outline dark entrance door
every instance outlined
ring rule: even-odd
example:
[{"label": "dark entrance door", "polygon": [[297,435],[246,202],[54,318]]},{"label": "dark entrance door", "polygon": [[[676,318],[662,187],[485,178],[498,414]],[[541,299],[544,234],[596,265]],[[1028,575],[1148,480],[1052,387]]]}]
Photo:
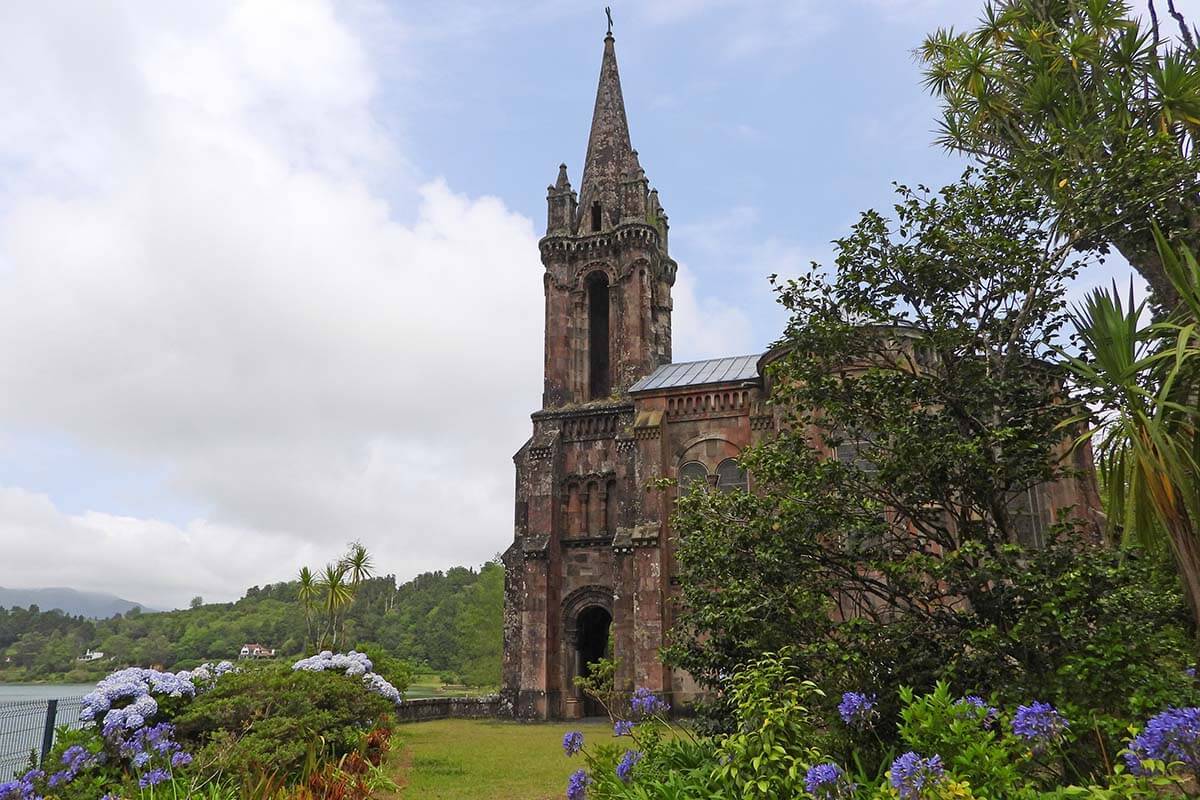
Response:
[{"label": "dark entrance door", "polygon": [[[609,635],[611,616],[607,610],[597,606],[584,609],[579,615],[577,623],[578,660],[580,675],[586,676],[590,673],[591,665],[608,655]],[[592,698],[584,694],[583,699],[585,716],[599,716],[605,714],[604,709]]]}]

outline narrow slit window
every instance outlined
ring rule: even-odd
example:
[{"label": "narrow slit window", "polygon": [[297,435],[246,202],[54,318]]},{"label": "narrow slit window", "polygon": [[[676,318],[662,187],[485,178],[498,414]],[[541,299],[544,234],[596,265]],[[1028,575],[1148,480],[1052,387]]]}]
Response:
[{"label": "narrow slit window", "polygon": [[607,397],[611,391],[609,339],[609,289],[607,276],[601,272],[596,272],[589,276],[586,283],[589,315],[588,321],[589,375],[589,399],[595,400]]},{"label": "narrow slit window", "polygon": [[599,201],[594,201],[591,207],[591,228],[592,232],[598,232],[601,230],[602,222],[602,209]]}]

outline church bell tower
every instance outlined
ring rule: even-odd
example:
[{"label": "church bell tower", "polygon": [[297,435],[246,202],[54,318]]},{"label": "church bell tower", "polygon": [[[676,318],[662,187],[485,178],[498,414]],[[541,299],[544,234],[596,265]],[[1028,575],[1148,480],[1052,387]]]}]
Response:
[{"label": "church bell tower", "polygon": [[663,692],[671,687],[671,674],[658,655],[669,618],[669,555],[661,543],[662,497],[646,492],[647,481],[661,474],[663,440],[656,438],[662,410],[641,419],[632,386],[671,360],[671,292],[677,269],[667,250],[667,218],[631,146],[611,30],[604,40],[599,82],[579,193],[571,186],[565,164],[548,192],[547,230],[540,243],[545,299],[544,388],[542,408],[531,414],[532,435],[515,455],[514,543],[505,551],[505,606],[502,712],[525,718],[573,718],[601,713],[574,683],[609,653],[618,664],[615,681],[625,692],[636,685]]},{"label": "church bell tower", "polygon": [[545,358],[543,409],[605,400],[622,395],[635,381],[671,360],[671,291],[678,267],[668,254],[668,219],[631,145],[612,33],[605,38],[597,93],[579,194],[572,189],[565,164],[560,165],[556,182],[548,188],[547,233],[540,242],[541,259],[545,269]]}]

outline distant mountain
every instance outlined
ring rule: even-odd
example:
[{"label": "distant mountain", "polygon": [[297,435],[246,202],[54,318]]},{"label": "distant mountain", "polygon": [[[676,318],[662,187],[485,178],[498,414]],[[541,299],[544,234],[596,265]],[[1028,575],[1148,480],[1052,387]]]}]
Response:
[{"label": "distant mountain", "polygon": [[11,589],[0,587],[0,608],[10,608],[14,606],[25,608],[35,603],[42,612],[60,608],[65,614],[101,619],[124,613],[137,606],[148,613],[157,610],[107,593],[87,592],[62,587],[27,589]]}]

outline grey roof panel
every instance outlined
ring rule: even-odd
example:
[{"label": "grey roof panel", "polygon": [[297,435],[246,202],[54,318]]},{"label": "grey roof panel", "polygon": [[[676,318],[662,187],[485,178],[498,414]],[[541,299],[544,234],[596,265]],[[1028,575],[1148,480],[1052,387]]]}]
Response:
[{"label": "grey roof panel", "polygon": [[658,367],[649,375],[638,381],[630,388],[630,392],[636,392],[741,381],[758,379],[757,364],[761,354],[750,355],[668,364]]}]

